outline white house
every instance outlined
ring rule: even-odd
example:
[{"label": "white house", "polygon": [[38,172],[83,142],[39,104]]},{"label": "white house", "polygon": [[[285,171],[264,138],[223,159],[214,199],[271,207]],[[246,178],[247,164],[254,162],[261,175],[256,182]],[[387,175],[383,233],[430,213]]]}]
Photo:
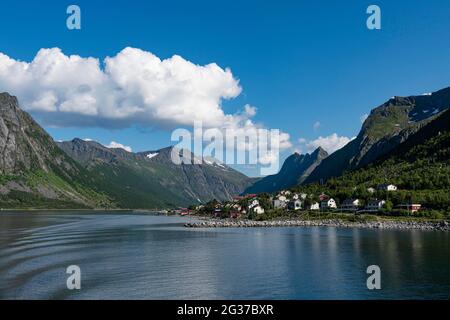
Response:
[{"label": "white house", "polygon": [[397,186],[396,186],[392,184],[382,184],[378,186],[379,191],[380,190],[391,191],[395,191],[397,190]]},{"label": "white house", "polygon": [[370,193],[374,193],[375,191],[376,190],[372,187],[368,187],[370,188],[367,188],[367,191]]},{"label": "white house", "polygon": [[273,202],[273,205],[275,209],[278,209],[285,208],[287,204],[288,203],[284,200],[275,199]]},{"label": "white house", "polygon": [[315,202],[310,205],[310,210],[319,210],[320,208],[320,206],[318,202]]},{"label": "white house", "polygon": [[260,214],[264,213],[264,209],[260,206],[259,201],[257,199],[253,199],[255,200],[252,200],[248,207],[249,212],[253,211],[254,212],[258,214]]},{"label": "white house", "polygon": [[345,199],[342,204],[341,207],[342,210],[348,210],[353,211],[358,209],[361,205],[361,201],[358,199],[352,199],[348,198],[350,199]]},{"label": "white house", "polygon": [[366,206],[366,209],[370,211],[377,211],[381,210],[386,203],[384,200],[369,200]]},{"label": "white house", "polygon": [[301,201],[297,199],[298,200],[293,200],[288,202],[288,209],[291,210],[297,210],[301,209],[302,205]]},{"label": "white house", "polygon": [[320,205],[322,209],[333,209],[337,208],[337,206],[335,200],[333,198],[329,198],[329,199],[321,201],[321,203]]},{"label": "white house", "polygon": [[248,207],[250,209],[254,207],[259,205],[259,201],[257,199],[253,199],[255,200],[252,200]]},{"label": "white house", "polygon": [[260,206],[258,205],[253,208],[253,212],[257,213],[258,214],[262,214],[266,211]]}]

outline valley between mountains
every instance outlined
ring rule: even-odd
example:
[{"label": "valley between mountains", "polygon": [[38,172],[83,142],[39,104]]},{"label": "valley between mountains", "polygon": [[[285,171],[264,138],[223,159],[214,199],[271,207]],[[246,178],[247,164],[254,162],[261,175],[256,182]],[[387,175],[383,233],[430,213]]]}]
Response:
[{"label": "valley between mountains", "polygon": [[[348,194],[352,189],[384,182],[395,183],[406,188],[413,188],[414,192],[435,192],[449,195],[449,123],[450,87],[430,94],[406,97],[394,97],[372,110],[355,139],[330,155],[320,147],[310,154],[293,154],[286,159],[279,173],[262,178],[251,178],[228,166],[211,159],[200,164],[174,164],[171,160],[172,147],[135,153],[119,148],[108,148],[94,141],[85,141],[75,137],[72,141],[57,142],[26,112],[21,109],[18,99],[8,93],[0,93],[0,208],[124,208],[161,209],[205,203],[212,200],[227,201],[240,194],[257,193],[274,193],[281,190],[299,188],[313,192],[332,190]],[[408,171],[418,182],[412,186],[412,182],[403,175]],[[438,182],[426,185],[423,180]]]}]

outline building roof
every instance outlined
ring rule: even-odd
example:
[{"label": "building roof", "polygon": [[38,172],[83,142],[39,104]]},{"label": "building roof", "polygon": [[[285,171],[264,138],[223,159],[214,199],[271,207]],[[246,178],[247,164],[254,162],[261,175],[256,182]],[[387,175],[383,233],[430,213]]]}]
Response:
[{"label": "building roof", "polygon": [[377,205],[382,202],[384,202],[384,200],[371,199],[373,200],[369,200],[367,204],[370,205]]}]

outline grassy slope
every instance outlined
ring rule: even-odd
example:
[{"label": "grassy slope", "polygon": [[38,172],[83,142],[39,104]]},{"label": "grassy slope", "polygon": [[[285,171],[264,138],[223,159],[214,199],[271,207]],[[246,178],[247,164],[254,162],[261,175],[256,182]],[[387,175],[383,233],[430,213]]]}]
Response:
[{"label": "grassy slope", "polygon": [[[449,197],[450,191],[450,133],[449,129],[450,117],[450,112],[448,111],[420,130],[392,152],[368,167],[346,173],[340,177],[331,179],[324,185],[313,184],[302,186],[300,190],[316,193],[324,192],[339,198],[341,201],[348,197],[367,199],[372,198],[389,199],[395,204],[407,201],[420,202],[424,207],[450,212],[450,201]],[[368,193],[366,189],[385,182],[393,183],[399,187],[400,191],[387,193],[383,191],[378,191],[372,195]]]},{"label": "grassy slope", "polygon": [[[19,111],[24,123],[22,127],[23,133],[16,136],[17,150],[23,153],[28,163],[17,160],[15,174],[0,174],[0,188],[8,183],[14,182],[22,186],[19,190],[12,190],[6,194],[0,194],[0,208],[71,208],[116,207],[108,196],[96,191],[96,182],[98,178],[90,173],[64,153],[53,141],[51,137],[25,112]],[[43,189],[50,190],[51,196],[46,196],[39,190]],[[32,192],[25,191],[21,189],[28,189]]]}]

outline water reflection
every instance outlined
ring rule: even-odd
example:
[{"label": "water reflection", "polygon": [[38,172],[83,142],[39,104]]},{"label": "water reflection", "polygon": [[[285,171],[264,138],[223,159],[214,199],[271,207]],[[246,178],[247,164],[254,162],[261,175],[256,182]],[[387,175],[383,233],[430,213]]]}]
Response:
[{"label": "water reflection", "polygon": [[[93,298],[132,299],[340,299],[391,298],[450,298],[450,238],[449,233],[437,232],[322,228],[212,229],[185,229],[181,218],[125,213],[70,213],[13,213],[0,215],[0,298],[88,299]],[[82,268],[82,290],[76,292],[67,290],[65,268],[72,263]],[[366,267],[372,264],[380,265],[382,272],[382,291],[369,291],[366,287]]]}]

